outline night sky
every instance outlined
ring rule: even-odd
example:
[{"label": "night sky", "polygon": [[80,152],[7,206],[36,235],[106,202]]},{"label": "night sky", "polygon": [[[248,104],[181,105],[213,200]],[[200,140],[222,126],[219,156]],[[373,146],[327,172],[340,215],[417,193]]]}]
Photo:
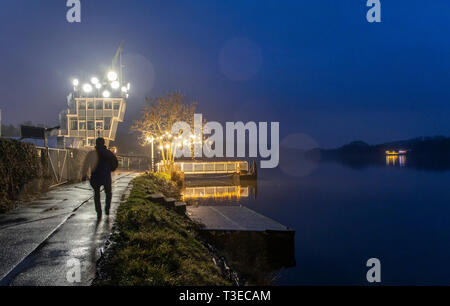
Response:
[{"label": "night sky", "polygon": [[71,88],[71,79],[88,80],[92,75],[103,76],[121,40],[125,40],[124,51],[125,74],[132,86],[126,117],[127,122],[118,129],[127,132],[131,121],[137,118],[145,96],[154,97],[176,90],[186,94],[190,100],[198,100],[198,109],[209,121],[279,121],[281,138],[298,133],[307,134],[322,147],[334,147],[353,140],[363,140],[372,143],[429,135],[450,135],[450,0],[417,1],[382,0],[382,23],[370,24],[366,21],[366,0],[212,1],[82,0],[82,23],[67,23],[65,0],[1,0],[0,6],[0,108],[3,112],[3,123],[17,124],[27,120],[50,125],[57,124],[59,112],[66,107],[66,96]]}]

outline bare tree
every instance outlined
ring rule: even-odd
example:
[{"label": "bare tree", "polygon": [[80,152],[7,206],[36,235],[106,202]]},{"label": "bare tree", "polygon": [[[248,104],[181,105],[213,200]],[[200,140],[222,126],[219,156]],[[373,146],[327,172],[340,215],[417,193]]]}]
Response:
[{"label": "bare tree", "polygon": [[135,121],[131,129],[140,133],[139,139],[142,145],[146,145],[150,142],[154,142],[161,152],[163,164],[166,171],[170,173],[173,168],[176,146],[182,146],[182,140],[180,135],[172,135],[171,130],[173,124],[179,121],[184,121],[193,127],[194,114],[196,106],[195,102],[188,103],[185,96],[179,93],[168,93],[162,97],[154,98],[146,98],[146,105],[142,111],[142,119]]}]

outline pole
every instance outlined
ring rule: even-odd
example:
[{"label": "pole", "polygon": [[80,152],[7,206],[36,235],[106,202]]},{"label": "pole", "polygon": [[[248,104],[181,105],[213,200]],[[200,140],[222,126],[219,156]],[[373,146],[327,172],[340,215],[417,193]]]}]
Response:
[{"label": "pole", "polygon": [[155,172],[154,169],[154,141],[152,141],[151,144],[151,171],[154,172]]}]

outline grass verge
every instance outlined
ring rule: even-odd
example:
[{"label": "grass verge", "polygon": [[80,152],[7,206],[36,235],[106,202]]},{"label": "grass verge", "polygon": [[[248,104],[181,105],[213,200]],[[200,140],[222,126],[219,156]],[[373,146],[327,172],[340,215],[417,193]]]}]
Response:
[{"label": "grass verge", "polygon": [[232,284],[222,275],[221,270],[214,264],[212,255],[199,240],[199,227],[185,216],[179,215],[159,204],[151,202],[147,199],[149,193],[160,192],[169,197],[179,197],[179,188],[165,176],[160,174],[146,174],[132,180],[133,187],[127,200],[120,205],[117,212],[116,223],[117,231],[112,237],[112,245],[98,267],[99,277],[94,281],[94,285],[130,286],[149,285],[168,285],[172,286],[193,285],[228,285]]}]

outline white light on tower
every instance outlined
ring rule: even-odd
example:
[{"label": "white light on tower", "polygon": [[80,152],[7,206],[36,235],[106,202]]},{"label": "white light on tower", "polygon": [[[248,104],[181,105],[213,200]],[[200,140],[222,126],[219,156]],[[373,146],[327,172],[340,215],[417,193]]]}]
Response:
[{"label": "white light on tower", "polygon": [[74,87],[77,87],[79,84],[79,80],[78,79],[74,79],[73,82],[72,81]]},{"label": "white light on tower", "polygon": [[128,90],[127,87],[124,86],[121,88],[122,92],[127,93]]},{"label": "white light on tower", "polygon": [[105,98],[109,98],[110,96],[110,92],[108,90],[104,90],[106,91],[103,91],[103,97]]},{"label": "white light on tower", "polygon": [[131,86],[129,82],[127,85],[127,88],[129,91]]},{"label": "white light on tower", "polygon": [[92,86],[89,84],[87,83],[83,85],[83,91],[86,93],[90,93],[92,90]]},{"label": "white light on tower", "polygon": [[120,83],[118,81],[114,81],[111,83],[111,87],[114,89],[118,89],[120,87]]},{"label": "white light on tower", "polygon": [[102,85],[100,83],[96,83],[95,86],[97,89],[101,89]]},{"label": "white light on tower", "polygon": [[98,78],[94,77],[91,78],[91,83],[95,85],[99,83],[99,82]]},{"label": "white light on tower", "polygon": [[110,71],[107,75],[109,81],[116,81],[118,76],[116,72],[112,71]]}]

